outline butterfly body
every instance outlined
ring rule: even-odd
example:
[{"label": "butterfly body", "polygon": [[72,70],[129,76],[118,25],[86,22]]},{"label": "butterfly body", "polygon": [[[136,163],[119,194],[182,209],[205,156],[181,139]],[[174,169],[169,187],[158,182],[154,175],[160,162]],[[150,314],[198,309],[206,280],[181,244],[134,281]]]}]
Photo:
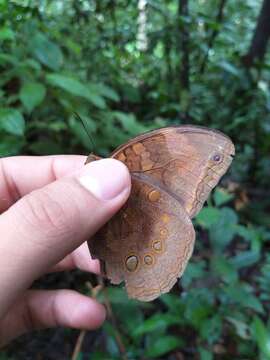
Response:
[{"label": "butterfly body", "polygon": [[106,276],[115,284],[125,281],[127,291],[129,296],[143,301],[149,301],[170,290],[184,270],[192,253],[195,239],[195,233],[191,220],[201,209],[210,192],[228,168],[234,154],[234,147],[230,139],[218,132],[194,126],[179,126],[155,130],[137,137],[116,149],[111,156],[125,163],[130,170],[132,182],[131,194],[126,204],[89,242],[89,247],[92,255],[104,263]]}]

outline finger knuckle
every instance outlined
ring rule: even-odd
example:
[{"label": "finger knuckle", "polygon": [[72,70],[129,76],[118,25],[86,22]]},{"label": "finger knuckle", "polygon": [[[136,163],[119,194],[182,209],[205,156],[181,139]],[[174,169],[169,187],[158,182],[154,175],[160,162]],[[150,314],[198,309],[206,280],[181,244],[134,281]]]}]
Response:
[{"label": "finger knuckle", "polygon": [[22,317],[24,332],[30,332],[38,328],[38,323],[36,322],[34,314],[29,302],[30,301],[25,301],[25,304],[23,313]]},{"label": "finger knuckle", "polygon": [[40,231],[45,231],[48,236],[51,234],[56,234],[58,235],[72,230],[72,216],[70,216],[70,212],[56,199],[55,200],[48,191],[42,189],[40,190],[26,195],[24,199],[23,214],[24,217],[30,226],[37,228]]}]

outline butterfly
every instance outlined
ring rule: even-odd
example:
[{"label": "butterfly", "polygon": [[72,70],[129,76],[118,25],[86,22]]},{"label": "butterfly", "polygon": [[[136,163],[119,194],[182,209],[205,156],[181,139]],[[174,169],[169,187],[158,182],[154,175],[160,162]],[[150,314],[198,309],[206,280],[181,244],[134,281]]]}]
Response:
[{"label": "butterfly", "polygon": [[[123,207],[88,243],[92,257],[101,260],[103,274],[114,284],[118,284],[124,281],[128,296],[142,301],[150,301],[169,291],[183,273],[192,254],[195,240],[195,232],[191,219],[198,214],[211,191],[217,184],[231,164],[235,151],[232,141],[225,135],[218,131],[197,126],[188,125],[157,129],[138,136],[117,148],[110,156],[122,162],[128,167],[131,175],[132,185],[130,197]],[[86,162],[90,162],[98,158],[90,154]]]}]

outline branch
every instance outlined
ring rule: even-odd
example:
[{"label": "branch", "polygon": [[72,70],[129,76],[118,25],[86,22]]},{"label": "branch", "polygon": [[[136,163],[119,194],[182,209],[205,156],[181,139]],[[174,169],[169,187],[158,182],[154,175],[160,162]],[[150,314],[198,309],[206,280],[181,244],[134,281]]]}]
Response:
[{"label": "branch", "polygon": [[189,15],[189,0],[178,0],[178,18],[177,16],[178,24],[178,40],[180,57],[178,74],[179,78],[180,90],[180,101],[181,105],[179,111],[179,121],[185,123],[189,122],[189,100],[190,78],[190,65],[189,32],[188,25],[186,20]]},{"label": "branch", "polygon": [[118,328],[117,321],[113,312],[112,308],[106,288],[104,288],[104,298],[106,307],[108,312],[108,316],[114,329],[115,333],[115,339],[117,343],[119,350],[120,351],[122,360],[128,360],[126,349],[124,344],[122,338],[121,334]]},{"label": "branch", "polygon": [[[74,348],[71,360],[77,360],[80,352],[81,352],[81,348],[86,334],[86,331],[85,330],[81,330],[76,342],[75,348]],[[93,288],[91,284],[88,281],[86,284],[90,291],[90,295],[92,298],[96,298],[99,292],[102,290],[103,286],[101,285],[97,285],[97,286]]]},{"label": "branch", "polygon": [[[202,75],[204,73],[210,50],[212,49],[214,42],[220,31],[220,25],[219,28],[214,29],[210,37],[209,38],[207,45],[207,51],[203,59],[199,70]],[[218,10],[215,21],[217,24],[221,25],[223,21],[224,15],[224,10],[227,0],[220,0],[220,2]]]},{"label": "branch", "polygon": [[188,0],[179,0],[178,11],[179,32],[180,38],[180,48],[182,55],[182,63],[180,66],[180,81],[182,89],[189,90],[189,70],[190,66],[189,61],[189,32],[183,18],[188,17],[189,13]]},{"label": "branch", "polygon": [[260,13],[258,17],[257,24],[253,36],[249,49],[248,53],[243,57],[244,66],[248,67],[252,66],[256,59],[262,62],[266,54],[267,46],[270,36],[270,0],[264,0],[261,9]]}]

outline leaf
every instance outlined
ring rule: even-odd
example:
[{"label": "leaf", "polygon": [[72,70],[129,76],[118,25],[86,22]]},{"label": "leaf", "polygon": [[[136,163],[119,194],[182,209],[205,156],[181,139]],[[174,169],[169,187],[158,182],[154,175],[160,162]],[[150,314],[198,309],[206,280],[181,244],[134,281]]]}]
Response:
[{"label": "leaf", "polygon": [[209,351],[203,348],[199,348],[200,360],[213,360],[213,354]]},{"label": "leaf", "polygon": [[184,288],[186,288],[191,285],[194,279],[198,279],[203,277],[206,273],[205,271],[206,267],[206,265],[204,261],[199,261],[201,262],[194,263],[190,262],[187,267],[181,280],[181,283]]},{"label": "leaf", "polygon": [[240,78],[240,73],[239,69],[232,64],[226,61],[221,61],[219,64],[220,67],[227,72],[236,77]]},{"label": "leaf", "polygon": [[25,84],[24,84],[20,92],[20,98],[27,111],[30,112],[36,107],[41,104],[41,103],[44,99],[46,94],[46,89],[44,85],[40,83],[36,82],[30,82]]},{"label": "leaf", "polygon": [[198,224],[207,229],[209,229],[212,225],[216,224],[219,220],[221,215],[220,210],[216,208],[208,206],[203,208],[196,217],[196,222],[197,220]]},{"label": "leaf", "polygon": [[81,55],[82,49],[81,44],[78,43],[74,41],[70,38],[69,37],[65,39],[65,44],[73,53],[77,55]]},{"label": "leaf", "polygon": [[233,238],[236,233],[236,225],[238,221],[238,217],[234,210],[225,206],[224,208],[220,209],[220,216],[218,221],[210,227],[210,240],[213,246],[216,250],[221,251],[231,242]]},{"label": "leaf", "polygon": [[3,108],[1,109],[0,110],[0,129],[4,130],[8,133],[15,135],[21,136],[24,134],[25,128],[25,121],[23,115],[17,110],[9,108]]},{"label": "leaf", "polygon": [[178,337],[176,337],[171,335],[167,335],[159,338],[155,340],[155,342],[151,344],[148,348],[145,355],[146,358],[156,358],[168,353],[172,351],[183,346],[183,340]]},{"label": "leaf", "polygon": [[39,62],[34,59],[30,58],[32,59],[26,59],[24,63],[25,65],[25,66],[29,67],[30,70],[34,70],[37,74],[40,74],[42,71],[42,67]]},{"label": "leaf", "polygon": [[249,325],[242,321],[228,316],[227,318],[226,316],[227,321],[229,321],[234,327],[236,331],[237,335],[243,339],[247,340],[250,339],[250,330]]},{"label": "leaf", "polygon": [[[173,314],[177,316],[185,310],[185,305],[180,297],[173,294],[167,293],[168,294],[164,294],[158,299],[162,301],[168,310],[170,314]],[[179,324],[182,320],[184,319],[180,319],[179,317]]]},{"label": "leaf", "polygon": [[220,338],[222,330],[222,319],[219,313],[216,314],[204,320],[200,325],[200,332],[201,338],[208,342],[209,344],[213,344],[215,342]]},{"label": "leaf", "polygon": [[14,32],[12,31],[13,30],[7,27],[4,27],[0,29],[0,40],[14,40],[15,36]]},{"label": "leaf", "polygon": [[115,328],[107,321],[106,321],[103,326],[107,334],[106,339],[106,347],[108,351],[112,357],[117,357],[121,354],[119,354],[119,349],[116,340],[118,336],[118,334]]},{"label": "leaf", "polygon": [[89,92],[85,94],[85,98],[89,100],[92,104],[96,106],[97,108],[104,109],[106,108],[106,104],[105,100],[101,96],[90,91],[87,91]]},{"label": "leaf", "polygon": [[237,234],[247,241],[251,241],[254,234],[254,230],[245,226],[237,224],[236,229]]},{"label": "leaf", "polygon": [[167,314],[160,313],[156,314],[144,321],[141,325],[134,329],[133,334],[134,337],[140,336],[144,334],[159,330],[164,330],[171,325],[180,323],[179,322],[179,321],[175,316],[168,314]]},{"label": "leaf", "polygon": [[96,352],[92,352],[90,357],[86,359],[89,360],[105,360],[103,359],[110,360],[114,360],[117,358],[113,357],[109,357],[109,355],[107,353],[99,351],[94,351]]},{"label": "leaf", "polygon": [[63,63],[63,55],[61,50],[58,45],[47,38],[46,35],[40,32],[36,32],[33,36],[29,44],[30,50],[35,57],[44,65],[53,70],[59,70]]},{"label": "leaf", "polygon": [[236,283],[238,280],[238,273],[235,268],[228,259],[227,260],[224,256],[220,255],[221,256],[213,256],[211,260],[211,270],[216,274],[220,276],[225,282],[229,284]]},{"label": "leaf", "polygon": [[[133,302],[137,302],[134,300],[129,300],[129,299],[126,292],[123,288],[119,287],[109,287],[107,290],[107,295],[110,301],[113,305],[118,305],[116,306],[120,307],[124,304],[128,303],[129,301]],[[105,302],[106,298],[105,299],[105,295],[102,291],[99,295],[98,299],[102,302]]]},{"label": "leaf", "polygon": [[60,74],[54,73],[46,76],[47,81],[52,85],[53,85],[62,89],[73,95],[81,97],[86,99],[92,103],[92,104],[101,109],[103,109],[106,107],[106,103],[102,97],[95,93],[90,91],[87,85],[84,84],[75,78]]},{"label": "leaf", "polygon": [[19,139],[17,136],[5,134],[0,132],[1,141],[0,142],[0,157],[4,157],[8,156],[17,155],[20,151],[22,147],[24,144],[24,139],[20,137]]},{"label": "leaf", "polygon": [[[153,306],[153,304],[145,302],[145,303],[140,302],[136,300],[128,298],[127,294],[124,288],[118,287],[108,287],[107,291],[107,295],[112,305],[116,306],[121,309],[122,306],[129,305],[137,305],[144,308],[151,309]],[[103,292],[101,292],[98,296],[98,300],[102,302],[105,302],[106,298]]]},{"label": "leaf", "polygon": [[19,63],[17,58],[16,57],[9,54],[1,54],[0,52],[0,64],[4,64],[4,65],[9,63],[10,64],[14,66],[18,66]]},{"label": "leaf", "polygon": [[260,253],[259,251],[255,251],[249,250],[251,251],[245,251],[241,252],[235,256],[230,260],[231,264],[237,269],[239,269],[251,266],[258,262],[260,259]]},{"label": "leaf", "polygon": [[263,234],[261,230],[263,228],[257,228],[253,226],[243,226],[238,224],[236,227],[237,234],[244,238],[246,241],[250,242],[252,252],[260,252],[262,248],[263,242]]},{"label": "leaf", "polygon": [[214,198],[215,204],[216,206],[220,206],[224,204],[233,199],[233,195],[227,192],[225,189],[217,188],[214,192],[213,196]]},{"label": "leaf", "polygon": [[133,135],[135,135],[139,133],[147,131],[146,130],[146,129],[142,124],[138,122],[134,114],[129,114],[122,112],[118,111],[114,111],[113,114],[114,118],[116,118],[121,124],[124,129],[125,130],[129,133]]},{"label": "leaf", "polygon": [[131,336],[132,338],[133,336],[133,332],[135,328],[139,328],[144,321],[144,317],[142,308],[135,302],[127,302],[126,304],[122,304],[121,307],[120,307],[116,305],[113,306],[113,311],[120,322],[121,320],[121,324]]},{"label": "leaf", "polygon": [[252,330],[253,338],[255,339],[260,350],[267,358],[268,360],[270,357],[270,333],[268,329],[265,326],[261,319],[257,317],[255,317],[252,324]]},{"label": "leaf", "polygon": [[243,283],[239,283],[237,284],[233,284],[225,288],[224,291],[227,295],[228,296],[230,301],[235,302],[239,304],[244,308],[248,308],[253,310],[256,312],[260,313],[264,313],[264,310],[262,305],[258,298],[253,294],[252,293],[250,288],[247,284]]},{"label": "leaf", "polygon": [[88,93],[88,88],[78,80],[74,78],[67,76],[55,73],[47,74],[46,78],[49,83],[62,89],[74,95],[78,96],[85,97],[85,93]]},{"label": "leaf", "polygon": [[257,312],[260,313],[264,313],[264,309],[261,302],[260,302],[259,298],[258,298],[254,295],[253,294],[249,294],[247,299],[246,300],[245,306],[252,309]]},{"label": "leaf", "polygon": [[183,313],[186,320],[196,328],[200,328],[203,322],[210,317],[213,311],[214,293],[209,291],[207,288],[190,288],[187,295],[185,297],[185,302],[186,307]]},{"label": "leaf", "polygon": [[114,90],[110,87],[102,83],[98,83],[96,84],[89,84],[89,89],[94,91],[107,98],[113,101],[118,102],[120,101],[120,98],[116,91]]}]

